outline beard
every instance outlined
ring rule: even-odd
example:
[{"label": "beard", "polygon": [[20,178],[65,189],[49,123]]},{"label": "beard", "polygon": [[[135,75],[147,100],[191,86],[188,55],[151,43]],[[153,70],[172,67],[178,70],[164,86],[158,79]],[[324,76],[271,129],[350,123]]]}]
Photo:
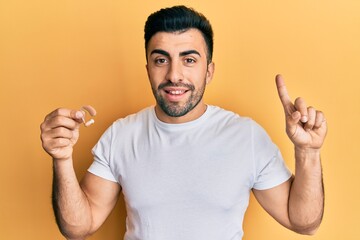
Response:
[{"label": "beard", "polygon": [[[203,84],[197,91],[193,84],[177,83],[167,82],[159,85],[157,89],[152,88],[153,93],[157,103],[164,113],[171,117],[180,117],[185,115],[197,106],[202,99],[205,91],[206,85],[205,79]],[[160,94],[160,90],[165,87],[186,87],[191,94],[185,102],[186,103],[176,102],[171,102],[167,100]]]}]

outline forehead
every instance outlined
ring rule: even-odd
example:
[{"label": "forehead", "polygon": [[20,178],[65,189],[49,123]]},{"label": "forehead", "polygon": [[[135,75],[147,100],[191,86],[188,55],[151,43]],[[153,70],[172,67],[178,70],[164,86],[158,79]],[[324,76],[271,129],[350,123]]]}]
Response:
[{"label": "forehead", "polygon": [[190,29],[185,31],[171,32],[159,32],[153,35],[148,44],[148,53],[155,49],[161,49],[170,52],[179,52],[189,50],[196,50],[205,53],[206,49],[206,44],[204,38],[199,30],[195,29]]}]

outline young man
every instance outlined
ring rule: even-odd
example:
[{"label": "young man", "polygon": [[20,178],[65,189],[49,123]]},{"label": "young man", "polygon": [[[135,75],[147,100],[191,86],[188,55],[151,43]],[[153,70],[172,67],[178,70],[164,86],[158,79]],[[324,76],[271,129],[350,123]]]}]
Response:
[{"label": "young man", "polygon": [[291,174],[286,167],[279,151],[261,127],[252,120],[214,106],[206,105],[202,98],[206,85],[212,80],[215,65],[212,61],[213,35],[211,25],[203,15],[182,5],[170,8],[163,9],[149,16],[145,26],[145,43],[148,75],[156,101],[156,105],[114,122],[103,135],[93,150],[94,160],[83,180],[78,184],[73,167],[72,150],[79,136],[79,128],[84,113],[78,110],[58,109],[48,115],[41,126],[43,147],[52,156],[54,165],[53,204],[57,222],[62,233],[69,239],[84,239],[98,229],[112,210],[121,190],[124,194],[127,211],[127,229],[124,239],[191,240],[228,240],[243,239],[242,223],[251,190],[267,212],[285,227],[303,234],[313,234],[320,224],[322,218],[324,197],[323,192],[320,152],[327,130],[325,118],[321,112],[307,106],[301,97],[292,104],[282,78],[279,74],[276,79],[279,96],[284,109],[287,134],[294,145],[296,166],[295,175]]}]

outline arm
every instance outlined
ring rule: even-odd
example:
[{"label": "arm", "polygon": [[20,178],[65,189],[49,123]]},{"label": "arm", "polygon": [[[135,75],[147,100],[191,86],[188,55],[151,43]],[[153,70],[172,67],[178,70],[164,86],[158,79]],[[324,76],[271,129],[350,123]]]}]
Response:
[{"label": "arm", "polygon": [[102,179],[91,174],[87,173],[79,185],[73,166],[73,161],[72,157],[73,147],[77,142],[79,135],[79,127],[82,122],[83,112],[74,110],[62,109],[57,109],[46,117],[44,121],[41,125],[41,137],[43,148],[53,157],[53,207],[57,223],[63,235],[68,239],[82,239],[96,231],[106,218],[114,206],[116,202],[120,189],[119,184]]},{"label": "arm", "polygon": [[280,99],[284,108],[286,123],[286,131],[295,148],[295,176],[286,182],[276,187],[266,190],[253,190],[255,196],[266,211],[280,223],[291,230],[304,234],[314,234],[321,222],[324,208],[324,193],[322,177],[322,171],[320,155],[320,149],[326,136],[327,128],[325,119],[323,113],[314,109],[313,107],[307,107],[304,100],[300,98],[296,99],[294,105],[290,100],[282,77],[279,74],[276,78],[277,87]]}]

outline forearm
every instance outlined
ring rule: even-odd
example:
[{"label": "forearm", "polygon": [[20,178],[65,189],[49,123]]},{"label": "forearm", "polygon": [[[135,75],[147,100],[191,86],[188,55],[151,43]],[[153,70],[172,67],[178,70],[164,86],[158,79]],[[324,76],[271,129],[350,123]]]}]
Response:
[{"label": "forearm", "polygon": [[324,208],[324,193],[322,177],[322,171],[320,155],[320,150],[305,150],[295,148],[295,155],[296,162],[295,173],[295,177],[291,187],[289,201],[289,219],[295,231],[306,234],[312,234],[317,229],[321,222]]},{"label": "forearm", "polygon": [[54,172],[53,179],[53,207],[57,223],[62,234],[68,239],[85,239],[91,228],[91,210],[85,194],[81,189],[74,171],[72,159],[67,160],[54,160],[53,168]]}]

